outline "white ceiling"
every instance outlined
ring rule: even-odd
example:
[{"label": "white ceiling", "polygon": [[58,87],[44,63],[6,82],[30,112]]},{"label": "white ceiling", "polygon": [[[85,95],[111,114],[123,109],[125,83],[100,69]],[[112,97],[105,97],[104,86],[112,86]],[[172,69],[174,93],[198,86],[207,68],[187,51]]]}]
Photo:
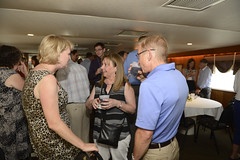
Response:
[{"label": "white ceiling", "polygon": [[[121,50],[132,51],[134,47],[137,37],[125,37],[117,35],[123,30],[129,30],[144,31],[149,32],[145,35],[161,34],[166,38],[169,44],[169,53],[174,53],[186,51],[232,46],[240,44],[240,0],[226,0],[203,11],[193,11],[170,8],[163,7],[161,6],[169,0],[123,0],[119,1],[115,0],[0,0],[0,44],[13,45],[28,53],[37,53],[38,46],[42,38],[49,34],[54,34],[63,36],[70,40],[75,44],[78,44],[78,48],[88,48],[82,52],[82,54],[88,51],[93,51],[93,46],[96,42],[113,43],[118,46],[106,46],[112,52],[116,52]],[[34,33],[35,37],[28,37],[27,33]],[[187,46],[186,42],[192,42],[193,46]]]}]

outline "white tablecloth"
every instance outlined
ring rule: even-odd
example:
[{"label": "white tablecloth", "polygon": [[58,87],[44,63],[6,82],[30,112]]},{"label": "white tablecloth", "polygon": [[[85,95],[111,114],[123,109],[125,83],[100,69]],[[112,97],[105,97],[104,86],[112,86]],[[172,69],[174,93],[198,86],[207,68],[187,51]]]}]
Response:
[{"label": "white tablecloth", "polygon": [[187,101],[185,107],[184,111],[185,113],[185,117],[192,117],[200,115],[206,115],[213,116],[216,120],[220,120],[219,119],[223,110],[222,104],[216,101],[209,99],[198,97],[197,98],[192,100],[193,101]]}]

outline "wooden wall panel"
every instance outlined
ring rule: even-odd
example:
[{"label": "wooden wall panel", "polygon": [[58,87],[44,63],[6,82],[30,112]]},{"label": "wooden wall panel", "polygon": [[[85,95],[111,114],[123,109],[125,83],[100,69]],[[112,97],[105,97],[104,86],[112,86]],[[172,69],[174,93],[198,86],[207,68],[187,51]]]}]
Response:
[{"label": "wooden wall panel", "polygon": [[212,89],[211,99],[215,100],[219,102],[224,106],[222,107],[226,107],[227,105],[230,101],[235,95],[235,93],[233,92],[224,91],[216,90]]},{"label": "wooden wall panel", "polygon": [[[198,71],[199,67],[199,64],[200,60],[206,56],[220,55],[225,55],[232,54],[235,52],[239,53],[240,51],[240,45],[236,45],[238,46],[234,46],[218,48],[202,50],[193,51],[177,53],[169,54],[168,57],[168,62],[175,62],[175,64],[181,64],[184,66],[181,68],[186,68],[187,63],[188,59],[192,58],[196,61],[196,65],[195,66]],[[214,90],[214,89],[212,90],[211,99],[212,99],[222,103],[223,107],[227,107],[226,106],[229,102],[235,95],[235,93],[231,92],[224,91],[218,90]]]}]

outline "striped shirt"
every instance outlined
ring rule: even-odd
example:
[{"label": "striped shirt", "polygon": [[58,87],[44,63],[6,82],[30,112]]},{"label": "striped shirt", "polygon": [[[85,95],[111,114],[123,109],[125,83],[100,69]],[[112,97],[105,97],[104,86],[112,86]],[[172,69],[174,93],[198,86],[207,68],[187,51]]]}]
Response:
[{"label": "striped shirt", "polygon": [[[129,132],[129,128],[127,120],[126,113],[116,107],[113,107],[113,108],[106,110],[101,110],[99,109],[95,110],[94,114],[95,114],[94,124],[93,133],[93,138],[96,139],[99,137],[99,134],[101,130],[101,118],[104,114],[104,118],[107,124],[114,124],[118,125],[123,123],[124,120],[124,122],[123,126],[124,126],[120,136],[120,138],[119,140],[125,139],[130,133]],[[125,102],[124,91],[124,86],[122,86],[119,91],[114,92],[112,91],[108,92],[110,93],[110,98],[119,100],[120,101]],[[96,83],[95,88],[95,98],[98,98],[100,94],[105,95],[107,94],[106,89],[106,84],[104,83],[102,88],[101,90],[101,85],[98,83]],[[125,120],[122,119],[125,118]],[[102,94],[101,92],[102,89]]]}]

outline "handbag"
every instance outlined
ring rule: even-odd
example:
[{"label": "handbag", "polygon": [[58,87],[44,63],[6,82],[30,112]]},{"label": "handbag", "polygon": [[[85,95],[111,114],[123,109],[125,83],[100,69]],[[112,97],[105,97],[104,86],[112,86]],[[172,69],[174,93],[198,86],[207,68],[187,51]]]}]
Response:
[{"label": "handbag", "polygon": [[[98,138],[97,141],[99,143],[105,144],[113,147],[116,148],[118,147],[118,143],[120,136],[121,133],[124,125],[126,115],[124,112],[123,121],[121,124],[112,124],[106,123],[105,116],[107,111],[102,110],[101,113],[101,130]],[[103,90],[103,86],[105,85],[104,83],[101,87],[101,91],[100,94],[102,94]],[[109,92],[109,96],[111,93],[112,87]]]},{"label": "handbag", "polygon": [[120,124],[110,124],[106,123],[106,119],[105,121],[104,116],[102,116],[101,121],[101,130],[99,136],[97,140],[98,143],[100,143],[112,146],[112,147],[116,148],[118,147],[118,143],[120,136],[121,133],[124,125],[125,120],[125,116],[123,119],[123,122]]}]

